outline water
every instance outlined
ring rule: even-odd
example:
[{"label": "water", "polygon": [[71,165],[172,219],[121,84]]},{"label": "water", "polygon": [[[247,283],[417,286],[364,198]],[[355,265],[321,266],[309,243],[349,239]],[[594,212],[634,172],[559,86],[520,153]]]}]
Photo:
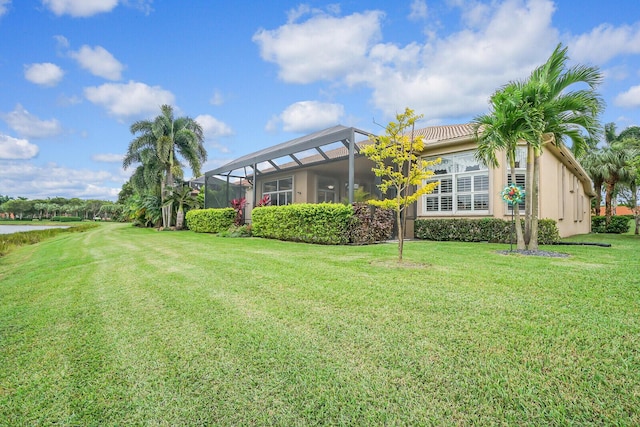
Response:
[{"label": "water", "polygon": [[54,228],[69,228],[69,226],[56,226],[34,225],[0,225],[0,235],[5,234],[10,234],[18,232],[32,231],[37,230],[44,230]]}]

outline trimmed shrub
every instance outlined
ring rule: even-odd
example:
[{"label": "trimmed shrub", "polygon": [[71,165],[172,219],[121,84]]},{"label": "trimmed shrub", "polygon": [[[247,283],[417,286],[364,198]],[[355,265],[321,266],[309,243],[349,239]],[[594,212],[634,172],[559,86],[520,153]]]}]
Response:
[{"label": "trimmed shrub", "polygon": [[353,203],[353,216],[349,227],[348,234],[349,242],[355,244],[363,245],[383,241],[389,239],[393,233],[394,221],[394,210],[380,208],[366,203]]},{"label": "trimmed shrub", "polygon": [[60,216],[55,216],[51,218],[51,221],[64,222],[75,222],[82,221],[82,218],[80,217]]},{"label": "trimmed shrub", "polygon": [[606,216],[592,216],[591,220],[592,222],[592,233],[608,233],[621,234],[626,233],[630,230],[629,218],[630,216],[632,220],[634,216],[622,215],[620,216],[612,216],[609,225],[606,224]]},{"label": "trimmed shrub", "polygon": [[348,231],[353,215],[353,207],[340,204],[321,203],[323,204],[296,204],[281,206],[266,206],[253,209],[252,214],[252,236],[283,240],[323,244],[348,244]]},{"label": "trimmed shrub", "polygon": [[194,209],[187,212],[185,218],[188,228],[194,232],[205,233],[218,233],[229,229],[234,223],[236,212],[233,208],[210,208],[206,209]]},{"label": "trimmed shrub", "polygon": [[[424,240],[477,242],[510,243],[512,228],[512,221],[494,218],[471,219],[453,218],[451,219],[416,219],[415,224],[415,237]],[[556,221],[548,219],[541,219],[538,223],[538,244],[552,244],[560,240]],[[513,238],[515,243],[515,231]]]}]

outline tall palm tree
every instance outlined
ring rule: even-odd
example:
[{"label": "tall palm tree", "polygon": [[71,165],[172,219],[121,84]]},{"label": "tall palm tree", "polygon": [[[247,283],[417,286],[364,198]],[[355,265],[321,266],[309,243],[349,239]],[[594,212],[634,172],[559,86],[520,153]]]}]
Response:
[{"label": "tall palm tree", "polygon": [[636,169],[633,163],[638,154],[636,150],[619,145],[614,144],[613,146],[604,148],[601,157],[601,164],[600,164],[605,185],[605,209],[606,223],[609,224],[611,219],[613,202],[614,196],[616,192],[616,185],[619,183],[628,183],[636,180]]},{"label": "tall palm tree", "polygon": [[[586,136],[593,138],[602,131],[598,117],[604,108],[604,102],[596,90],[604,77],[597,67],[577,65],[567,69],[568,56],[566,47],[559,44],[549,58],[546,63],[536,68],[522,85],[524,106],[533,110],[529,116],[538,118],[528,125],[535,127],[529,134],[538,136],[538,141],[528,141],[527,179],[529,183],[526,195],[525,236],[529,250],[537,250],[538,216],[539,209],[538,198],[539,172],[539,161],[544,143],[549,141],[557,145],[564,145],[566,139],[570,139],[572,143],[571,148],[575,155],[580,155],[588,145]],[[587,85],[586,89],[570,90],[573,85]]]},{"label": "tall palm tree", "polygon": [[[490,167],[499,167],[497,153],[506,153],[506,157],[509,164],[512,184],[516,182],[516,153],[520,141],[533,139],[529,133],[532,128],[525,125],[531,120],[526,115],[531,111],[523,106],[523,95],[518,85],[510,84],[495,92],[490,99],[490,113],[478,116],[473,121],[476,137],[478,141],[478,147],[476,153],[476,157]],[[518,251],[526,248],[520,218],[520,210],[517,202],[512,207],[514,212],[517,247]]]},{"label": "tall palm tree", "polygon": [[131,141],[123,161],[123,167],[126,169],[134,163],[141,163],[144,170],[140,172],[143,181],[155,176],[155,182],[160,183],[160,196],[163,203],[163,227],[171,227],[171,205],[164,206],[176,179],[183,177],[183,165],[180,160],[181,157],[189,166],[195,175],[199,175],[201,166],[207,160],[207,154],[203,144],[204,138],[202,127],[194,120],[188,117],[181,117],[175,118],[173,108],[168,105],[161,105],[161,114],[153,120],[143,120],[133,123],[130,128],[131,133],[137,136]]},{"label": "tall palm tree", "polygon": [[600,208],[602,200],[602,190],[605,180],[603,168],[602,149],[596,149],[590,150],[579,158],[579,161],[581,165],[585,170],[593,182],[595,197],[594,215],[600,215]]}]

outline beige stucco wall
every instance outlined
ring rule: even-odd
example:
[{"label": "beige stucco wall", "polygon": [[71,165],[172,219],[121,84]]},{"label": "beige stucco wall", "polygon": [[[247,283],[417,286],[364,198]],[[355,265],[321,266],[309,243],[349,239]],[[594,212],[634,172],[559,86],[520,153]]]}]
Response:
[{"label": "beige stucco wall", "polygon": [[[561,237],[589,233],[591,225],[589,209],[590,205],[590,198],[593,194],[591,181],[568,150],[563,148],[558,148],[551,144],[546,144],[540,162],[539,218],[547,218],[556,220]],[[456,217],[463,218],[484,217],[488,216],[508,220],[512,219],[506,204],[502,199],[500,193],[507,183],[508,166],[505,155],[501,154],[497,157],[501,160],[498,168],[489,168],[489,194],[490,201],[488,214],[461,214],[449,215],[426,213],[422,201],[418,201],[417,214],[418,218],[447,218]],[[427,144],[426,156],[435,156],[471,150],[475,150],[477,146],[473,139],[459,140],[438,142],[431,145]]]}]

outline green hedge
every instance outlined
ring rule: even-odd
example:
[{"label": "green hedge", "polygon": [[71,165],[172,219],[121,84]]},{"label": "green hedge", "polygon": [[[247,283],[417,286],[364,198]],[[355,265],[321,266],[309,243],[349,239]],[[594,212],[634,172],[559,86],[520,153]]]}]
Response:
[{"label": "green hedge", "polygon": [[[454,241],[477,242],[485,241],[497,243],[509,243],[511,238],[512,222],[505,220],[493,218],[469,219],[457,219],[417,219],[415,223],[414,236],[420,239],[440,241]],[[538,224],[538,244],[552,244],[560,240],[558,229],[555,220],[541,219]],[[513,239],[515,243],[515,231]]]},{"label": "green hedge", "polygon": [[348,233],[353,214],[353,208],[348,205],[324,203],[320,204],[295,204],[283,206],[268,206],[255,208],[252,212],[252,236],[283,240],[323,244],[345,244],[349,242]]},{"label": "green hedge", "polygon": [[60,216],[55,216],[51,218],[51,221],[64,222],[75,222],[82,221],[82,218],[80,217]]},{"label": "green hedge", "polygon": [[594,216],[591,218],[592,224],[592,233],[610,233],[621,234],[626,233],[630,230],[629,217],[633,220],[633,216],[623,215],[621,216],[612,216],[609,225],[606,224],[606,216]]},{"label": "green hedge", "polygon": [[188,228],[194,232],[207,233],[218,233],[230,229],[228,228],[234,224],[236,213],[233,208],[210,208],[206,209],[196,209],[190,210],[186,213],[185,218]]}]

